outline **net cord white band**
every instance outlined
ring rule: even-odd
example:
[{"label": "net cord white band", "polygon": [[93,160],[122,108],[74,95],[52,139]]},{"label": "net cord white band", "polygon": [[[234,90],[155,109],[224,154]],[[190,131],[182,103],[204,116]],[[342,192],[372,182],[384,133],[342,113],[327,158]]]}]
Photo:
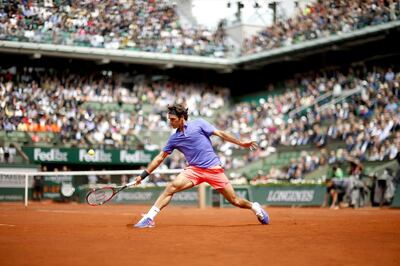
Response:
[{"label": "net cord white band", "polygon": [[[91,174],[94,175],[139,175],[144,171],[142,170],[104,170],[102,171],[70,171],[48,172],[21,172],[15,171],[11,172],[7,171],[0,171],[0,175],[9,175],[11,174],[16,175],[39,176],[79,176]],[[152,174],[175,174],[179,173],[184,170],[182,169],[167,169],[163,170],[157,170],[151,173]]]}]

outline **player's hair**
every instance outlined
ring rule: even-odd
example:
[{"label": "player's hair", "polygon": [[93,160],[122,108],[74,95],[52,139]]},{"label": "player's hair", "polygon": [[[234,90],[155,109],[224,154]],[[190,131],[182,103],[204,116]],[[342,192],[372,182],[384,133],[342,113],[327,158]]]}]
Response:
[{"label": "player's hair", "polygon": [[175,104],[171,105],[168,105],[168,114],[177,115],[175,116],[181,117],[183,116],[185,120],[188,120],[188,108],[187,108],[182,104]]}]

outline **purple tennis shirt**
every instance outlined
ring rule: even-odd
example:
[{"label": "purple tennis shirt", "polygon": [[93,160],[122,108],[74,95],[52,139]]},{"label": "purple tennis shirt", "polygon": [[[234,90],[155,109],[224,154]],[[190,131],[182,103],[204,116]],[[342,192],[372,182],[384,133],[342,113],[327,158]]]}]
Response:
[{"label": "purple tennis shirt", "polygon": [[181,132],[177,129],[175,133],[171,135],[163,151],[170,154],[176,149],[183,153],[189,165],[201,168],[210,168],[214,166],[221,165],[221,161],[214,151],[210,137],[216,129],[213,125],[202,119],[198,119],[184,123],[184,132]]}]

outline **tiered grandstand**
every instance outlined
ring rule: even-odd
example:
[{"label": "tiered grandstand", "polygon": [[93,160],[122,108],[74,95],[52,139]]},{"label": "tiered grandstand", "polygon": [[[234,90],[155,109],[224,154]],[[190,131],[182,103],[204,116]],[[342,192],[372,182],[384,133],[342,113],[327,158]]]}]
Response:
[{"label": "tiered grandstand", "polygon": [[[332,175],[332,165],[338,165],[347,171],[351,161],[363,165],[363,175],[374,176],[385,168],[397,169],[394,161],[400,150],[400,89],[399,48],[395,41],[400,29],[400,5],[398,1],[314,1],[304,8],[300,7],[295,16],[268,27],[245,42],[240,57],[229,57],[234,53],[226,43],[226,34],[222,24],[213,31],[201,26],[181,22],[176,6],[167,1],[32,1],[25,2],[2,1],[0,7],[0,154],[2,167],[46,167],[50,170],[64,166],[77,170],[116,168],[127,165],[119,161],[103,164],[101,160],[90,165],[83,162],[53,159],[45,161],[34,155],[37,148],[52,155],[57,150],[87,149],[155,152],[162,148],[171,132],[166,119],[166,106],[176,102],[188,105],[190,119],[201,117],[238,137],[257,140],[260,146],[258,150],[249,152],[217,139],[213,143],[230,177],[235,184],[257,185],[275,183],[321,183]],[[167,168],[182,168],[186,164],[182,156],[174,153],[166,162]],[[137,168],[146,164],[138,161],[132,167]]]}]

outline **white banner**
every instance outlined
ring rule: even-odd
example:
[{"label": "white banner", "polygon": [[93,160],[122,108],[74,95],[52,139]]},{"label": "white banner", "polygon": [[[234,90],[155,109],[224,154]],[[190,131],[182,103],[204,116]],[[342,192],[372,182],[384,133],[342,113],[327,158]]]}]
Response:
[{"label": "white banner", "polygon": [[[24,188],[25,186],[25,175],[22,174],[25,172],[30,173],[34,172],[38,172],[36,168],[1,168],[2,175],[1,173],[0,176],[0,188]],[[33,178],[29,177],[28,183],[28,187],[31,188],[33,185]],[[18,172],[18,174],[14,173]]]}]

